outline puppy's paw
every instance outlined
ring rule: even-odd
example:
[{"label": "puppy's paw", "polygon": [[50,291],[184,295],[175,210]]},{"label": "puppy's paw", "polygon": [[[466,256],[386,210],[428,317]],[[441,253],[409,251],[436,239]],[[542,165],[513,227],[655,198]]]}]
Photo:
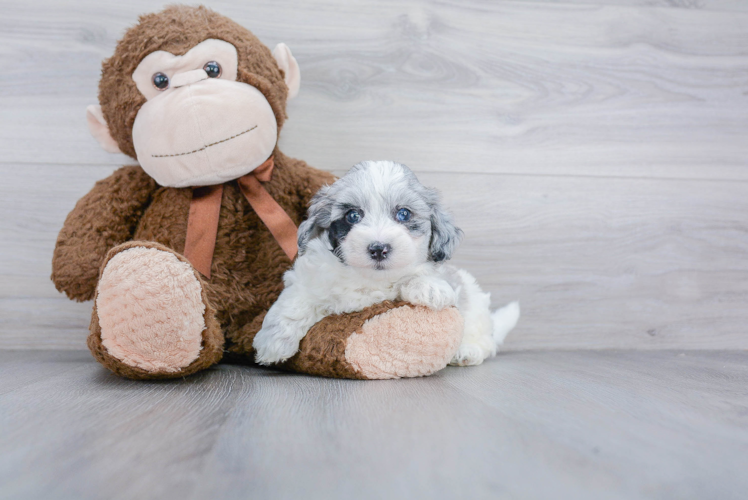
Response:
[{"label": "puppy's paw", "polygon": [[477,344],[462,344],[459,348],[457,352],[453,357],[449,364],[455,366],[473,366],[481,364],[487,356],[483,347]]},{"label": "puppy's paw", "polygon": [[253,342],[253,346],[256,352],[255,360],[258,364],[265,365],[270,365],[284,361],[293,356],[299,349],[300,340],[297,336],[291,335],[279,325],[275,324],[274,325],[264,326],[257,334]]},{"label": "puppy's paw", "polygon": [[401,290],[401,296],[404,300],[416,305],[422,305],[437,310],[456,305],[457,295],[454,289],[444,280],[436,278],[419,277],[412,280],[405,284]]}]

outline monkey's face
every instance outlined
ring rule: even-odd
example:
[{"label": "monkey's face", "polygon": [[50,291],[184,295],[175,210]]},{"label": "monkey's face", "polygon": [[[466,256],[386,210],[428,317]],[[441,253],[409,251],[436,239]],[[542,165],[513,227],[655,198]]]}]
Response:
[{"label": "monkey's face", "polygon": [[148,99],[138,112],[133,126],[132,137],[137,157],[143,169],[161,185],[179,187],[219,184],[234,179],[252,171],[271,155],[277,141],[277,124],[272,108],[262,93],[250,85],[236,81],[238,61],[236,47],[222,40],[209,39],[197,45],[182,56],[176,56],[164,51],[153,52],[143,59],[132,76],[139,91]]},{"label": "monkey's face", "polygon": [[137,159],[144,170],[162,186],[181,187],[221,184],[249,173],[267,160],[273,153],[285,114],[285,102],[298,92],[300,78],[298,64],[285,44],[280,44],[271,52],[250,32],[230,20],[203,7],[172,6],[159,13],[141,16],[139,23],[127,31],[111,58],[104,62],[99,91],[100,106],[88,106],[87,115],[90,131],[107,151],[125,153]]}]

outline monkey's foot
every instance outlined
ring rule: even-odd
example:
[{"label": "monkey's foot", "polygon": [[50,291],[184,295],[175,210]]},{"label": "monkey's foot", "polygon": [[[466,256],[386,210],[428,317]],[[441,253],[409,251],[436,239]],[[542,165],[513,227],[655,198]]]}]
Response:
[{"label": "monkey's foot", "polygon": [[369,379],[389,379],[430,375],[445,367],[455,354],[461,342],[463,331],[463,320],[456,308],[452,307],[437,311],[403,302],[386,301],[359,312],[330,316],[317,323],[307,334],[301,343],[299,353],[280,366],[296,371],[331,377]]},{"label": "monkey's foot", "polygon": [[167,248],[151,242],[130,242],[114,248],[108,255],[98,283],[88,344],[95,357],[108,368],[121,376],[140,379],[181,377],[212,365],[221,359],[223,339],[221,331],[205,294],[204,285],[198,274],[186,259]]}]

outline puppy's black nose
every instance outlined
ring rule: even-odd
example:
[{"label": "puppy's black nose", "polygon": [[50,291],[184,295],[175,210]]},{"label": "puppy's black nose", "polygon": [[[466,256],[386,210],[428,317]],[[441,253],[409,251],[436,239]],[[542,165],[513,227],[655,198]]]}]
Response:
[{"label": "puppy's black nose", "polygon": [[391,250],[391,245],[377,242],[369,245],[368,249],[370,258],[379,262],[383,261],[387,258],[388,254]]}]

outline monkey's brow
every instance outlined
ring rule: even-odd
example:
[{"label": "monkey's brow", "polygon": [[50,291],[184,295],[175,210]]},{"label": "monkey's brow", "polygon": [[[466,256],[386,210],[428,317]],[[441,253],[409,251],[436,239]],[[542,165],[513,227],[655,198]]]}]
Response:
[{"label": "monkey's brow", "polygon": [[219,141],[208,144],[198,149],[188,152],[173,154],[155,155],[151,156],[155,158],[168,157],[173,157],[187,155],[202,151],[210,147],[230,140],[240,136],[249,132],[257,128],[257,124],[251,128],[239,133],[232,136]]}]

